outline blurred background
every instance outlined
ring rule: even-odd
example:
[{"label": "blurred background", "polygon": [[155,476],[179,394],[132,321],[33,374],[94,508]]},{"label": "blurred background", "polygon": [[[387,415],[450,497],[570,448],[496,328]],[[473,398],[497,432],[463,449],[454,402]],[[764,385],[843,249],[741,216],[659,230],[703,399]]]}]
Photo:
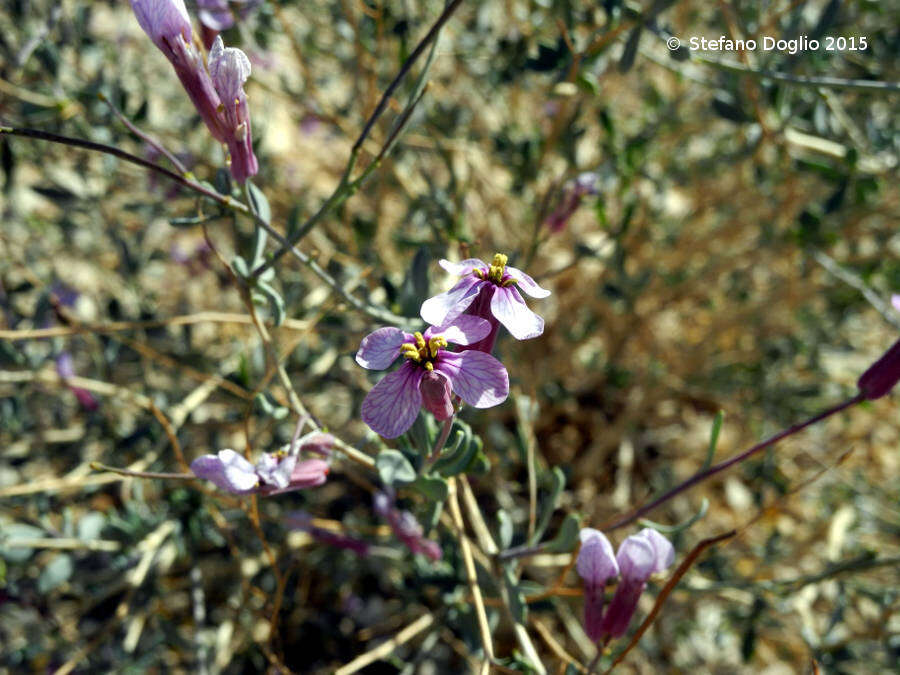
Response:
[{"label": "blurred background", "polygon": [[[504,253],[554,294],[528,304],[547,320],[543,337],[522,343],[502,336],[495,352],[510,370],[512,394],[506,405],[462,414],[483,442],[485,461],[469,482],[494,536],[514,546],[525,542],[530,517],[529,458],[540,499],[550,491],[554,466],[567,478],[548,532],[576,513],[584,526],[598,527],[693,474],[704,462],[715,415],[724,410],[717,460],[855,394],[856,377],[896,339],[900,318],[889,299],[900,287],[897,168],[900,145],[900,4],[859,0],[821,2],[488,0],[462,3],[441,32],[427,78],[430,84],[393,152],[353,197],[313,229],[300,245],[350,293],[402,316],[415,317],[422,301],[453,283],[436,262]],[[132,479],[91,470],[90,463],[176,473],[195,457],[226,447],[257,452],[289,441],[296,421],[277,410],[287,400],[225,263],[251,239],[250,222],[223,216],[193,227],[197,198],[164,179],[103,154],[4,134],[0,139],[0,668],[5,671],[332,672],[427,613],[436,621],[365,672],[468,672],[482,650],[455,543],[444,527],[431,531],[445,555],[435,564],[400,547],[370,508],[377,478],[360,467],[338,462],[323,488],[260,501],[255,519],[234,499],[198,483]],[[679,562],[700,540],[737,527],[737,537],[703,555],[664,604],[660,616],[620,667],[622,672],[878,673],[900,666],[900,418],[893,395],[845,412],[669,502],[650,517],[669,526],[702,516],[673,535]],[[247,89],[260,175],[276,229],[289,232],[316,210],[340,179],[354,140],[403,62],[445,7],[439,1],[238,2],[224,40],[247,51],[254,67]],[[199,119],[165,58],[141,31],[127,2],[4,2],[0,11],[0,122],[104,143],[164,164],[97,95],[171,150],[199,179],[221,184],[224,156]],[[275,266],[288,321],[271,331],[292,384],[320,424],[370,455],[381,445],[358,418],[362,398],[376,380],[352,360],[361,338],[382,324],[352,307],[288,255]],[[529,602],[525,625],[548,672],[583,672],[596,651],[580,627],[580,581],[573,570],[547,595],[572,556],[556,553],[525,559],[519,588]],[[819,51],[695,51],[687,48],[690,37],[818,39]],[[287,526],[285,513],[307,510],[322,527],[376,543],[368,558],[326,546]],[[505,669],[528,671],[519,647],[483,568],[497,656]],[[362,152],[369,159],[381,148],[426,61],[422,58],[398,90]],[[826,50],[825,37],[866,38],[865,50]],[[567,211],[574,179],[586,171],[593,189]],[[410,492],[400,503],[424,519],[419,495]],[[641,601],[638,620],[652,607],[658,581]]]}]

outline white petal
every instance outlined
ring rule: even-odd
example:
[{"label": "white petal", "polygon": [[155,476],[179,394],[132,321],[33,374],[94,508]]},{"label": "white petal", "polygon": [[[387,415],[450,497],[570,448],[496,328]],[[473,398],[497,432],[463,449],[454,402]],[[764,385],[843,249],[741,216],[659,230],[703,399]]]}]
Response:
[{"label": "white petal", "polygon": [[460,315],[447,325],[429,329],[431,335],[443,335],[448,342],[460,345],[470,345],[478,342],[486,337],[492,331],[490,322],[480,317],[465,315]]},{"label": "white petal", "polygon": [[521,340],[534,338],[542,334],[544,327],[544,320],[529,309],[517,291],[511,287],[506,288],[498,287],[491,301],[491,310],[494,316],[510,333],[514,338]]},{"label": "white petal", "polygon": [[474,277],[465,277],[448,291],[430,298],[423,303],[420,312],[421,317],[429,324],[439,326],[449,323],[466,310],[476,297],[481,284],[486,283]]},{"label": "white petal", "polygon": [[440,266],[449,273],[458,276],[462,276],[471,272],[475,269],[481,269],[487,271],[490,267],[481,260],[472,258],[455,263],[445,259],[439,261]]},{"label": "white petal", "polygon": [[505,269],[507,273],[514,279],[519,287],[527,294],[533,298],[539,299],[547,297],[552,293],[548,290],[544,289],[537,284],[534,279],[522,271],[508,264]]}]

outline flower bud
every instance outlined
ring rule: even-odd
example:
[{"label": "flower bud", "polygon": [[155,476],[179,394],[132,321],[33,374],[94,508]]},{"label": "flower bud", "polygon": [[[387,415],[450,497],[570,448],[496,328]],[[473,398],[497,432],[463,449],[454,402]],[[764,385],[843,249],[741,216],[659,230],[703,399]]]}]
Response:
[{"label": "flower bud", "polygon": [[428,371],[422,377],[419,388],[422,396],[422,404],[425,409],[432,413],[437,421],[443,421],[450,418],[455,413],[451,398],[451,386],[449,380],[441,373],[434,371]]},{"label": "flower bud", "polygon": [[887,350],[887,352],[862,374],[858,381],[857,386],[866,399],[873,400],[888,394],[900,379],[900,339]]}]

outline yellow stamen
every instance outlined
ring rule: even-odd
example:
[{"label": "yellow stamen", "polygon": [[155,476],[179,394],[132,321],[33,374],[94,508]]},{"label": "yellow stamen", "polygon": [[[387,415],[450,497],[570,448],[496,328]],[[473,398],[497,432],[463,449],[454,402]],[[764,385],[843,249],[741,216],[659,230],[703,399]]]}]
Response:
[{"label": "yellow stamen", "polygon": [[448,345],[447,339],[442,336],[435,336],[430,338],[428,348],[429,346],[430,357],[435,358],[441,348],[446,348]]},{"label": "yellow stamen", "polygon": [[501,285],[505,271],[505,267],[509,258],[505,254],[496,253],[493,258],[492,263],[488,272],[488,278],[496,284]]},{"label": "yellow stamen", "polygon": [[416,341],[416,346],[420,349],[426,346],[426,344],[423,335],[419,332],[415,332],[414,337]]},{"label": "yellow stamen", "polygon": [[434,369],[433,363],[427,360],[424,364],[425,369],[429,371],[433,371]]}]

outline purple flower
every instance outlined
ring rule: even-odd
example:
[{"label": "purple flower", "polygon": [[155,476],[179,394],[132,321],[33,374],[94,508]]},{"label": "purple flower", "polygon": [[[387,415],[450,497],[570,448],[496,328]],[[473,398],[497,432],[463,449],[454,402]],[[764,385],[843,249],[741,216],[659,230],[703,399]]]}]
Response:
[{"label": "purple flower", "polygon": [[576,568],[584,583],[584,612],[585,630],[590,639],[596,642],[602,637],[603,633],[601,629],[604,600],[604,589],[608,581],[619,573],[619,564],[614,556],[613,549],[609,541],[602,532],[591,528],[585,528],[580,531],[581,546],[576,562]]},{"label": "purple flower", "polygon": [[132,7],[141,27],[172,64],[192,102],[214,138],[228,146],[232,176],[241,183],[258,172],[258,163],[253,153],[249,113],[243,86],[250,74],[250,61],[240,49],[226,48],[218,36],[213,43],[207,65],[193,41],[193,35],[189,18],[183,0],[131,0]]},{"label": "purple flower", "polygon": [[576,179],[568,181],[563,187],[562,196],[555,210],[545,219],[544,223],[552,232],[558,232],[565,228],[569,220],[581,204],[584,198],[589,195],[596,195],[598,191],[598,185],[599,177],[594,172],[586,172],[579,175]]},{"label": "purple flower", "polygon": [[[355,360],[366,369],[385,370],[401,355],[405,361],[398,370],[387,375],[369,392],[362,405],[362,419],[374,431],[386,438],[394,438],[405,432],[414,422],[424,402],[428,410],[440,415],[447,414],[447,384],[463,401],[476,408],[488,408],[502,403],[509,394],[508,372],[499,361],[488,354],[475,351],[450,352],[446,349],[450,343],[468,345],[483,339],[490,331],[490,323],[477,317],[457,316],[453,322],[439,328],[431,327],[423,333],[407,333],[397,328],[389,327],[379,329],[363,338]],[[443,385],[436,377],[445,379]]]},{"label": "purple flower", "polygon": [[61,352],[56,360],[56,368],[58,376],[64,381],[75,396],[83,408],[89,411],[93,411],[99,409],[99,404],[95,397],[86,389],[70,384],[68,381],[76,375],[74,369],[72,355],[68,352]]},{"label": "purple flower", "polygon": [[865,399],[872,400],[882,397],[890,392],[900,379],[900,339],[888,349],[886,353],[864,372],[859,379],[857,385]]},{"label": "purple flower", "polygon": [[213,136],[222,143],[227,143],[227,136],[218,112],[221,102],[199,51],[193,43],[193,35],[189,17],[183,0],[131,0],[132,8],[141,27],[172,64],[188,95]]},{"label": "purple flower", "polygon": [[442,551],[438,543],[424,537],[424,532],[422,527],[410,511],[401,511],[395,507],[393,496],[384,492],[377,492],[374,497],[374,511],[388,523],[396,537],[414,553],[421,553],[433,561],[439,561],[442,557]]},{"label": "purple flower", "polygon": [[516,285],[533,298],[545,298],[551,293],[542,288],[528,275],[514,267],[506,265],[508,256],[496,253],[490,265],[476,259],[466,259],[459,263],[441,260],[440,265],[448,272],[462,277],[458,283],[446,292],[426,300],[421,307],[421,318],[433,325],[446,325],[464,313],[486,319],[491,324],[491,331],[479,343],[470,345],[470,349],[491,352],[500,323],[517,339],[521,340],[533,338],[543,334],[544,320],[528,308],[517,289]]},{"label": "purple flower", "polygon": [[369,543],[356,538],[347,536],[315,525],[312,516],[305,512],[300,511],[287,514],[287,523],[288,527],[306,532],[318,542],[341,549],[350,550],[362,558],[368,554],[370,547]]},{"label": "purple flower", "polygon": [[225,448],[214,455],[204,455],[191,462],[191,470],[197,477],[211,481],[222,490],[241,495],[255,493],[266,495],[278,494],[321,485],[325,482],[330,467],[326,461],[318,459],[299,461],[297,455],[292,455],[281,452],[263,454],[255,466],[234,450]]},{"label": "purple flower", "polygon": [[214,85],[222,102],[220,109],[225,131],[225,142],[229,149],[231,173],[237,182],[241,183],[258,172],[258,163],[253,151],[249,111],[243,86],[251,72],[250,62],[244,52],[236,48],[225,48],[221,37],[217,36],[209,53],[209,71]]},{"label": "purple flower", "polygon": [[646,586],[647,581],[651,575],[667,569],[674,562],[674,550],[671,543],[663,536],[653,529],[647,528],[637,534],[630,536],[620,545],[617,555],[617,560],[621,576],[621,580],[600,625],[600,634],[612,637],[619,637],[624,634],[637,607],[638,601]]}]

